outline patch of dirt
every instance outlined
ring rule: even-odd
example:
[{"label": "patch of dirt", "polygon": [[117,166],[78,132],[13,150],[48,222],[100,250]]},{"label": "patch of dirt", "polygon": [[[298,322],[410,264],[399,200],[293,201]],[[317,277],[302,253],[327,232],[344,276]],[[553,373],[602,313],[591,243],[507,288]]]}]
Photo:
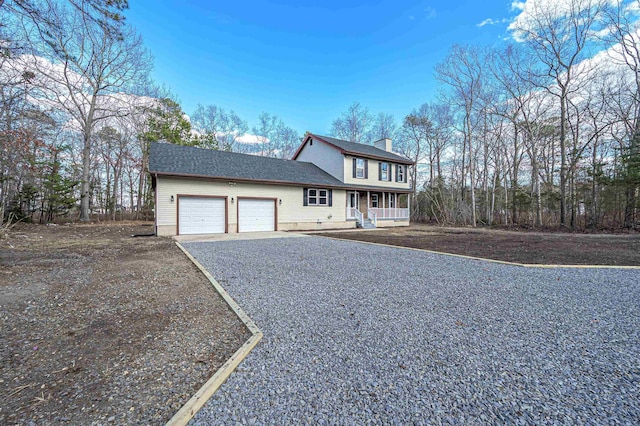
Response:
[{"label": "patch of dirt", "polygon": [[158,424],[167,422],[181,407],[249,337],[248,331],[201,273],[176,246],[172,239],[156,237],[131,237],[135,234],[149,234],[154,231],[150,223],[81,224],[52,226],[20,224],[10,229],[0,245],[0,424],[37,424],[60,423],[87,424]]},{"label": "patch of dirt", "polygon": [[506,231],[487,228],[450,228],[413,224],[409,227],[380,229],[369,231],[355,231],[323,233],[314,234],[330,237],[370,242],[485,258],[518,263],[531,264],[640,266],[640,234],[593,234]]}]

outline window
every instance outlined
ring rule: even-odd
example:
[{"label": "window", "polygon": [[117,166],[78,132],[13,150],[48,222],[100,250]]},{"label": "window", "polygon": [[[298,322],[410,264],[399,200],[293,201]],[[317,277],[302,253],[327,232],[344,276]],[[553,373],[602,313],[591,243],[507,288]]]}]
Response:
[{"label": "window", "polygon": [[315,189],[309,189],[308,192],[308,205],[317,205],[318,203],[317,192],[319,192]]},{"label": "window", "polygon": [[365,163],[364,159],[362,159],[358,158],[357,160],[356,158],[356,178],[364,178],[365,176]]},{"label": "window", "polygon": [[399,182],[406,182],[406,170],[404,165],[397,165],[396,168],[396,181]]},{"label": "window", "polygon": [[395,194],[391,193],[390,195],[389,193],[389,208],[394,208],[395,206]]},{"label": "window", "polygon": [[390,168],[391,168],[389,163],[382,162],[380,163],[379,164],[379,180],[384,181],[389,181],[390,179]]},{"label": "window", "polygon": [[328,203],[328,196],[327,198],[328,193],[327,190],[318,190],[318,194],[319,196],[318,201],[318,205],[327,205]]},{"label": "window", "polygon": [[303,206],[332,206],[332,190],[328,189],[304,188]]},{"label": "window", "polygon": [[368,160],[360,158],[352,158],[352,173],[353,171],[352,178],[359,178],[368,179]]},{"label": "window", "polygon": [[372,194],[371,197],[371,204],[372,208],[377,208],[379,207],[378,198],[378,194]]}]

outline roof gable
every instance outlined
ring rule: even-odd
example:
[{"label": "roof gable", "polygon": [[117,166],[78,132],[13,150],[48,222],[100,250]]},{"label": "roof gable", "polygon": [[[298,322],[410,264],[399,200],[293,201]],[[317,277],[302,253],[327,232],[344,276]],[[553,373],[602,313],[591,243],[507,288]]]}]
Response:
[{"label": "roof gable", "polygon": [[199,148],[156,142],[150,144],[149,173],[182,176],[195,176],[236,180],[245,180],[281,183],[319,185],[337,187],[344,187],[344,184],[315,165],[307,162],[280,159]]},{"label": "roof gable", "polygon": [[321,136],[312,134],[308,134],[304,141],[293,156],[293,160],[295,160],[309,140],[311,138],[320,141],[333,147],[338,150],[343,154],[366,157],[381,160],[385,160],[402,164],[413,165],[413,161],[399,155],[385,151],[371,145],[367,145],[338,139],[325,136]]}]

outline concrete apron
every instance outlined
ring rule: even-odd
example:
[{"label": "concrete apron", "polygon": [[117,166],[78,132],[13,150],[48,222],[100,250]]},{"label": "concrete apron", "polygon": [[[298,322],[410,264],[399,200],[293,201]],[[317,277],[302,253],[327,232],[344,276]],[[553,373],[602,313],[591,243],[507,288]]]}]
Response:
[{"label": "concrete apron", "polygon": [[239,240],[246,240],[265,239],[278,238],[309,237],[306,235],[298,233],[278,231],[271,232],[255,232],[237,233],[215,234],[187,235],[174,236],[173,239],[181,243],[188,242],[222,241]]}]

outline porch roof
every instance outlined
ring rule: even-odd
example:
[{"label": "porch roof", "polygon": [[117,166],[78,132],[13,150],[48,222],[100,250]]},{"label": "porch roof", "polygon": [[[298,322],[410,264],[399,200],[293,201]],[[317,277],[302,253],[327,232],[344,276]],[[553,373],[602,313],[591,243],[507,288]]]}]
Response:
[{"label": "porch roof", "polygon": [[363,185],[347,185],[346,190],[349,191],[360,191],[381,192],[400,193],[407,194],[413,191],[411,188],[406,189],[400,188],[395,188],[375,186]]}]

